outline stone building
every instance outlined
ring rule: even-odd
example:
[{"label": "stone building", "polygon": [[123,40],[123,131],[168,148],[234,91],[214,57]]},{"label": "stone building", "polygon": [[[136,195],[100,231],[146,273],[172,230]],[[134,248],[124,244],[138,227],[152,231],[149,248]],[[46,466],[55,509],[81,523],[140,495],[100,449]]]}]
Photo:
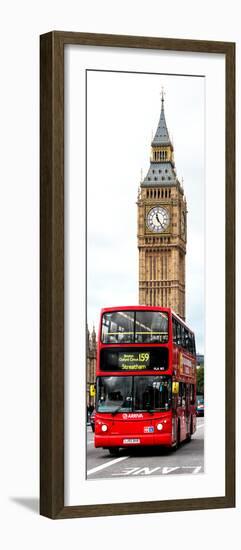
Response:
[{"label": "stone building", "polygon": [[187,232],[186,222],[187,206],[183,188],[177,176],[174,159],[174,151],[165,120],[164,105],[164,97],[162,92],[161,103],[161,112],[156,132],[151,144],[151,151],[150,166],[146,176],[140,184],[137,203],[138,209],[138,238],[139,260],[139,305],[170,307],[181,317],[185,320],[185,263]]},{"label": "stone building", "polygon": [[96,355],[97,345],[95,328],[93,328],[91,335],[87,326],[87,342],[86,347],[87,369],[87,376],[86,380],[87,388],[86,387],[87,393],[87,407],[95,405],[95,387],[96,365]]}]

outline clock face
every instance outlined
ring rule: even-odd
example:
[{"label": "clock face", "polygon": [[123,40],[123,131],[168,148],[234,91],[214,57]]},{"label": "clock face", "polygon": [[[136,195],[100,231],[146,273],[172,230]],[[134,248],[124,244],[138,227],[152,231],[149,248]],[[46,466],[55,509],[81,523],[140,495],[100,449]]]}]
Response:
[{"label": "clock face", "polygon": [[161,206],[157,206],[155,207],[154,207],[148,212],[147,217],[147,226],[150,230],[158,233],[162,232],[166,230],[168,226],[170,221],[169,217],[169,213],[167,209]]}]

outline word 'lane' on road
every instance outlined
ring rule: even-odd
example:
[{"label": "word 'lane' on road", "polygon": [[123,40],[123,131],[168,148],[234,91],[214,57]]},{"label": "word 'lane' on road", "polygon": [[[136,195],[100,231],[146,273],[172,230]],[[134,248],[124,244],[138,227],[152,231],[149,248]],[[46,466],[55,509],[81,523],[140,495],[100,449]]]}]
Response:
[{"label": "word 'lane' on road", "polygon": [[88,427],[87,434],[87,479],[114,478],[118,478],[144,476],[182,474],[188,474],[195,475],[204,472],[204,419],[200,417],[197,421],[197,430],[190,442],[182,444],[176,452],[158,447],[140,448],[136,447],[122,449],[116,458],[110,457],[109,452],[100,448],[94,449],[94,435]]}]

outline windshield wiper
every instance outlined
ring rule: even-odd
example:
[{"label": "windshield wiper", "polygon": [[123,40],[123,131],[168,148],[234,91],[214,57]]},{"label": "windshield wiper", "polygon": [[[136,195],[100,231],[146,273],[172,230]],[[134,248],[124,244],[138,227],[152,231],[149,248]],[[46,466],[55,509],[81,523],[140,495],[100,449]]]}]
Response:
[{"label": "windshield wiper", "polygon": [[115,409],[113,410],[115,411],[111,411],[111,414],[114,415],[119,412],[122,408],[124,403],[123,403]]}]

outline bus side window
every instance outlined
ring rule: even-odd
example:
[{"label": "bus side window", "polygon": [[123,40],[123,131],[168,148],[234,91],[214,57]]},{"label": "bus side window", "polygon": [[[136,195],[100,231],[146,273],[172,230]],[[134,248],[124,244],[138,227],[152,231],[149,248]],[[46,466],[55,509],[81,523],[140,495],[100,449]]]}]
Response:
[{"label": "bus side window", "polygon": [[180,323],[177,322],[176,324],[177,334],[177,344],[180,345],[181,345],[181,327]]},{"label": "bus side window", "polygon": [[188,330],[187,333],[187,350],[191,353],[193,353],[192,348],[192,335]]},{"label": "bus side window", "polygon": [[175,319],[173,317],[172,319],[173,335],[173,343],[177,344],[178,343],[177,338],[177,324]]},{"label": "bus side window", "polygon": [[191,353],[194,354],[195,354],[195,351],[194,338],[193,334],[190,334],[190,339]]},{"label": "bus side window", "polygon": [[195,338],[194,334],[192,335],[193,345],[193,354],[196,355],[196,351]]},{"label": "bus side window", "polygon": [[191,351],[194,356],[195,354],[195,339],[193,334],[189,335],[191,336]]},{"label": "bus side window", "polygon": [[188,344],[187,348],[190,354],[191,353],[193,356],[193,337],[192,333],[188,331]]}]

